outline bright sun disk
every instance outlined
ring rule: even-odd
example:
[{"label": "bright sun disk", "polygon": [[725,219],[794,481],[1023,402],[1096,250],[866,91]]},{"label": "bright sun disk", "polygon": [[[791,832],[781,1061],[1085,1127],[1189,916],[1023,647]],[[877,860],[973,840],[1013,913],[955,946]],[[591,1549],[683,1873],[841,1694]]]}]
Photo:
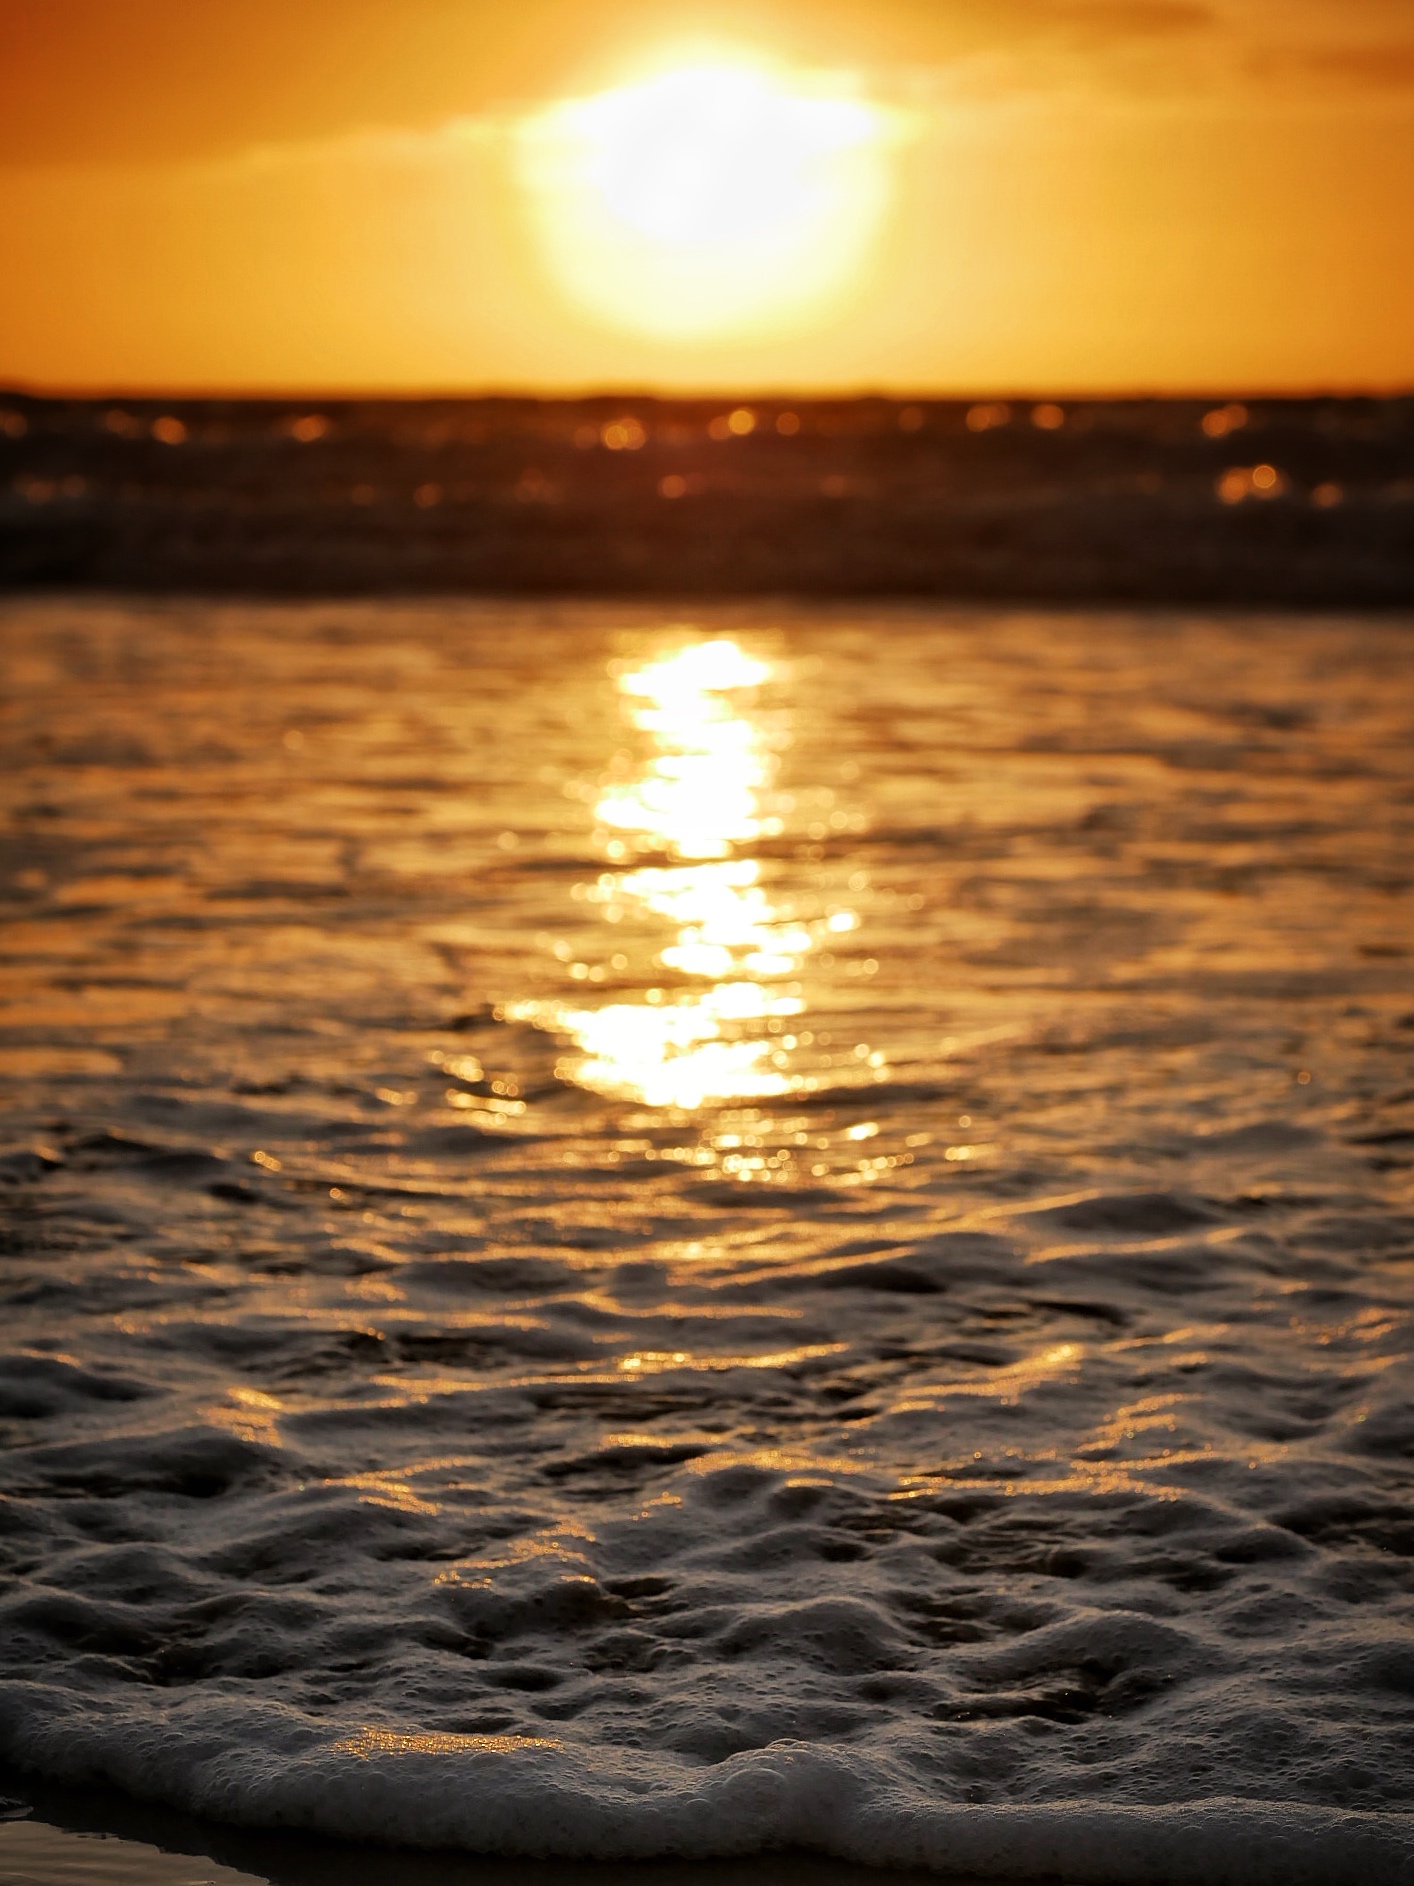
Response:
[{"label": "bright sun disk", "polygon": [[791,326],[823,316],[855,281],[882,220],[889,194],[887,113],[846,91],[786,82],[753,67],[721,64],[685,66],[593,97],[561,101],[522,126],[519,156],[536,233],[553,277],[582,309],[614,324],[663,338],[698,339]]}]

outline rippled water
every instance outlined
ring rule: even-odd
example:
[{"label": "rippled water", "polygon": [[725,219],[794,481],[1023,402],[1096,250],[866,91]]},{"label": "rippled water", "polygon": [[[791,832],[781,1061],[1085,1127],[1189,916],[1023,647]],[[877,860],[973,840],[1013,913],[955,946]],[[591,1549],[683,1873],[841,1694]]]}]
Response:
[{"label": "rippled water", "polygon": [[676,623],[640,607],[152,605],[55,599],[0,607],[12,885],[0,1067],[6,1072],[0,1755],[59,1779],[91,1776],[219,1818],[515,1854],[711,1854],[793,1843],[859,1859],[1094,1880],[1403,1880],[1414,1861],[1408,1306],[1414,1245],[1414,703],[1408,622],[742,609]]}]

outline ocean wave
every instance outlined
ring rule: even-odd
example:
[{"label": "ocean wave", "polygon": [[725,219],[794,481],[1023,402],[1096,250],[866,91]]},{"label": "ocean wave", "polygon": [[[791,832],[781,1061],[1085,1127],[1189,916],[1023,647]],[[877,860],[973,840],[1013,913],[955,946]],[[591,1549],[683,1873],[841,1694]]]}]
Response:
[{"label": "ocean wave", "polygon": [[[218,1820],[476,1852],[604,1859],[806,1848],[871,1865],[1127,1885],[1414,1879],[1410,1256],[1414,1253],[1407,899],[1414,713],[1399,626],[847,615],[684,627],[582,609],[557,622],[486,608],[165,609],[58,601],[6,605],[15,697],[63,737],[62,762],[11,729],[21,909],[0,1056],[16,1075],[0,1150],[0,1759],[56,1781],[105,1782]],[[1268,699],[1295,715],[1244,756],[1237,729]]]}]

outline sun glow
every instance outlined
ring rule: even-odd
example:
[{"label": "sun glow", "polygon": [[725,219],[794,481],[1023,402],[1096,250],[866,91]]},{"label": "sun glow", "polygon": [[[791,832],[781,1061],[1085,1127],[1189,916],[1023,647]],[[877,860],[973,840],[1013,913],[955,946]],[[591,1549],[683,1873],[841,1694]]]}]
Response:
[{"label": "sun glow", "polygon": [[824,316],[854,283],[881,224],[889,195],[889,113],[843,90],[793,85],[748,65],[702,64],[670,70],[636,84],[555,105],[522,126],[520,160],[535,231],[554,279],[586,311],[614,325],[665,339],[698,339],[790,328]]}]

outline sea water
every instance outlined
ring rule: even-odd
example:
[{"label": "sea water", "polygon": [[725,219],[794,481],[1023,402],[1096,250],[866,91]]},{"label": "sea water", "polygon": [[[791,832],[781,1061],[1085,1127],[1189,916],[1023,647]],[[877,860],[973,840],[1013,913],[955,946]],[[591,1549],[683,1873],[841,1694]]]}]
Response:
[{"label": "sea water", "polygon": [[1408,621],[759,606],[703,611],[475,603],[251,605],[52,598],[0,606],[10,904],[5,940],[0,1759],[57,1782],[99,1782],[220,1821],[506,1855],[617,1858],[748,1854],[786,1845],[873,1864],[1102,1882],[1403,1881],[1414,1870],[1410,1295],[1414,1240],[1414,627]]}]

